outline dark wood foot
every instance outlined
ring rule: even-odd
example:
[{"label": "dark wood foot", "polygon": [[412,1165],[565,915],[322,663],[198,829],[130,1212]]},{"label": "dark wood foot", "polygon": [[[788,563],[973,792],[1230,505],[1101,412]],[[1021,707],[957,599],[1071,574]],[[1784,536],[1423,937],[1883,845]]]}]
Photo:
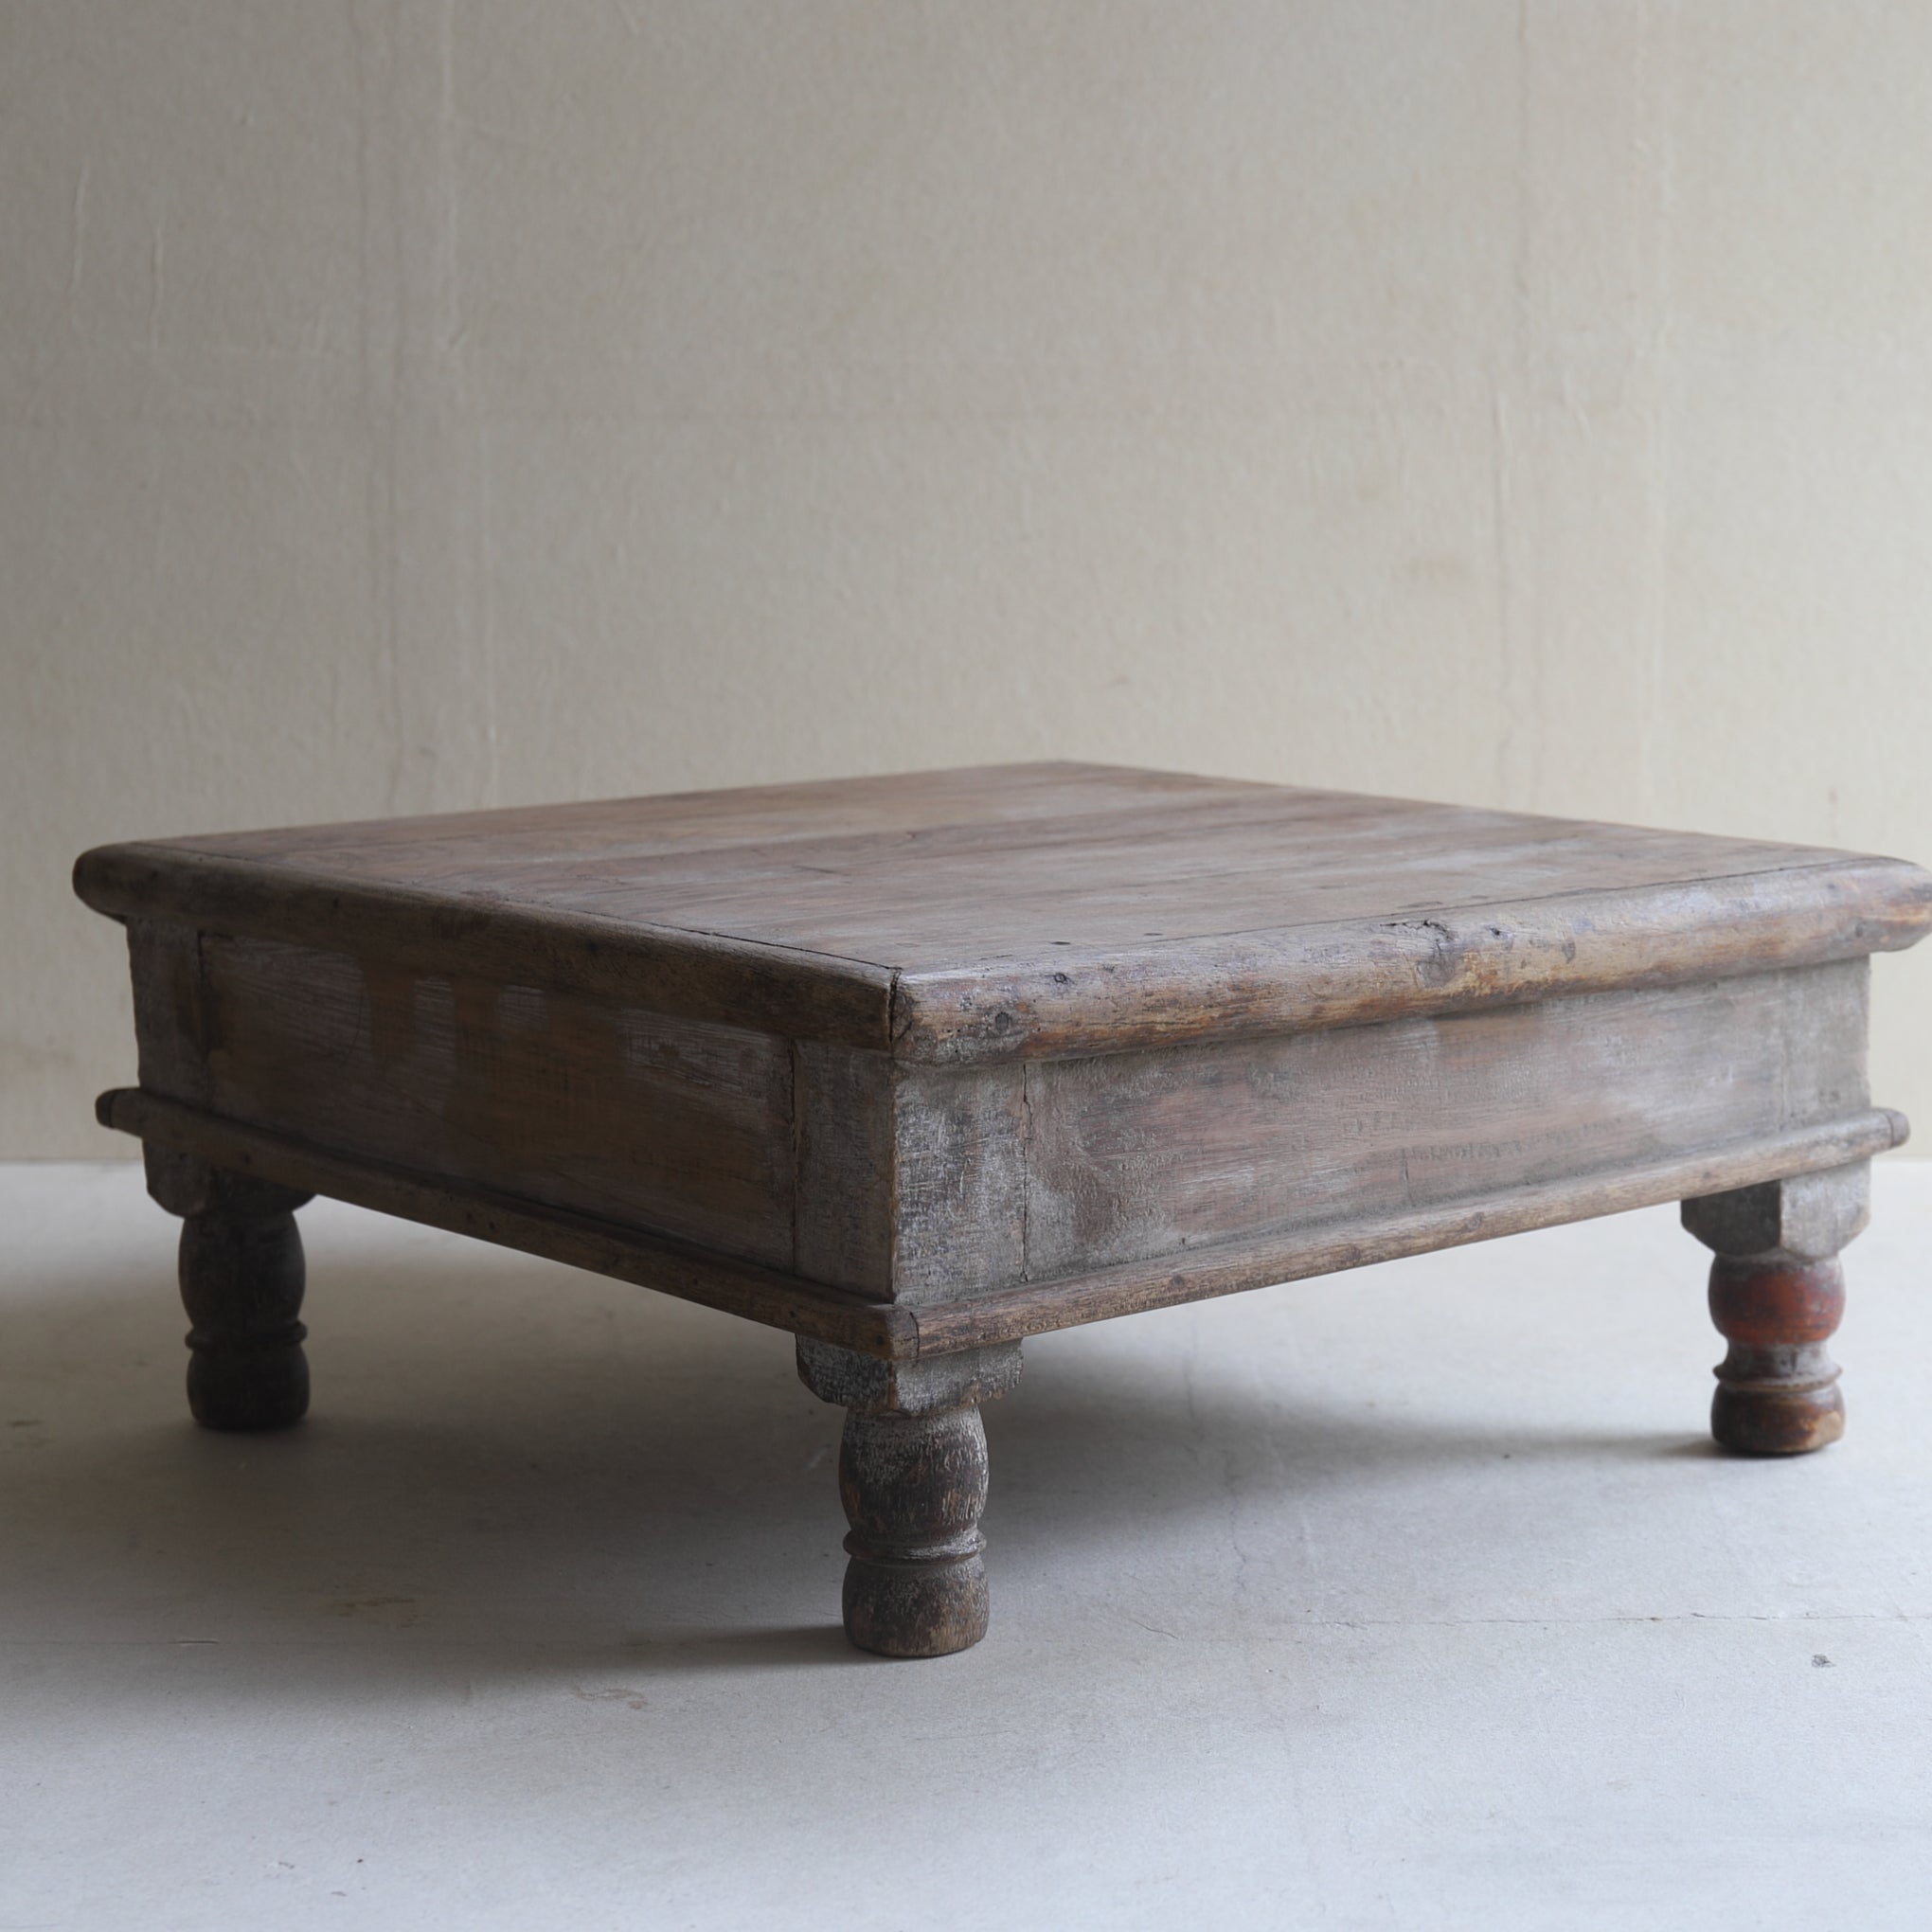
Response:
[{"label": "dark wood foot", "polygon": [[309,1406],[310,1384],[299,1313],[304,1290],[304,1257],[294,1211],[311,1197],[269,1183],[170,1155],[158,1160],[150,1154],[150,1190],[162,1205],[184,1216],[179,1250],[179,1289],[192,1326],[187,1338],[190,1355],[186,1386],[194,1421],[212,1429],[248,1431],[285,1427],[301,1421]]},{"label": "dark wood foot", "polygon": [[889,1657],[934,1657],[969,1648],[986,1635],[990,1602],[978,1524],[988,1493],[989,1466],[979,1404],[1005,1392],[1018,1376],[1020,1359],[1017,1344],[907,1365],[888,1364],[801,1338],[797,1346],[800,1376],[820,1398],[847,1406],[839,1470],[840,1495],[850,1529],[842,1601],[845,1630],[855,1646]]},{"label": "dark wood foot", "polygon": [[982,1638],[988,1626],[989,1601],[979,1522],[988,1491],[989,1470],[983,1423],[976,1408],[962,1408],[930,1417],[847,1415],[839,1472],[840,1496],[851,1530],[844,1544],[850,1559],[841,1594],[845,1627],[854,1645],[878,1654],[896,1656],[935,1656],[968,1648]]},{"label": "dark wood foot", "polygon": [[1711,1425],[1716,1441],[1730,1449],[1761,1455],[1797,1454],[1826,1446],[1844,1433],[1844,1404],[1837,1384],[1840,1370],[1824,1347],[1842,1316],[1844,1295],[1842,1269],[1835,1260],[1809,1263],[1753,1261],[1720,1256],[1713,1261],[1708,1287],[1712,1321],[1730,1345],[1725,1361],[1716,1368],[1719,1386],[1713,1401]]},{"label": "dark wood foot", "polygon": [[1684,1203],[1684,1225],[1716,1252],[1708,1288],[1712,1321],[1730,1346],[1719,1367],[1711,1417],[1712,1436],[1725,1448],[1751,1455],[1786,1457],[1825,1447],[1844,1434],[1844,1403],[1837,1386],[1840,1371],[1825,1347],[1842,1318],[1845,1287],[1836,1251],[1863,1228],[1869,1217],[1869,1168],[1862,1163]]}]

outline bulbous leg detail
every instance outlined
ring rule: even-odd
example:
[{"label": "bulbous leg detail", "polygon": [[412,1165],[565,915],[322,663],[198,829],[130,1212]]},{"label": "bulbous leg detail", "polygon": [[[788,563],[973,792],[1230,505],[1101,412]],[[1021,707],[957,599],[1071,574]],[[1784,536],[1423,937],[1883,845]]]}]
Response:
[{"label": "bulbous leg detail", "polygon": [[853,1644],[877,1654],[903,1657],[942,1655],[970,1647],[986,1635],[990,1603],[978,1524],[988,1493],[989,1468],[983,1422],[975,1407],[920,1417],[847,1413],[839,1470],[840,1495],[851,1530],[844,1545],[850,1558],[842,1597],[845,1626]]},{"label": "bulbous leg detail", "polygon": [[1730,1347],[1719,1367],[1710,1424],[1715,1440],[1726,1448],[1755,1455],[1791,1455],[1816,1450],[1838,1440],[1844,1431],[1844,1403],[1837,1385],[1840,1371],[1824,1346],[1843,1317],[1844,1293],[1842,1267],[1835,1259],[1812,1262],[1719,1256],[1713,1261],[1708,1290],[1711,1319]]},{"label": "bulbous leg detail", "polygon": [[891,1657],[936,1657],[969,1648],[986,1634],[989,1616],[988,1585],[978,1526],[990,1485],[987,1445],[978,1405],[1011,1388],[1021,1368],[1017,1343],[910,1363],[886,1363],[801,1337],[798,1343],[799,1376],[815,1394],[847,1408],[839,1467],[840,1496],[850,1530],[842,1601],[845,1630],[855,1647]]},{"label": "bulbous leg detail", "polygon": [[1843,1316],[1845,1281],[1836,1253],[1865,1226],[1869,1216],[1869,1165],[1862,1162],[1685,1202],[1683,1224],[1716,1255],[1709,1276],[1708,1303],[1712,1321],[1728,1344],[1711,1410],[1714,1440],[1728,1449],[1758,1456],[1790,1456],[1816,1450],[1838,1440],[1844,1430],[1844,1403],[1837,1386],[1839,1370],[1825,1347]]},{"label": "bulbous leg detail", "polygon": [[192,1324],[187,1339],[190,1353],[187,1382],[190,1410],[197,1422],[214,1429],[248,1431],[284,1427],[301,1421],[310,1404],[309,1369],[302,1347],[307,1332],[298,1318],[305,1284],[304,1256],[293,1211],[306,1197],[258,1180],[216,1172],[210,1173],[183,1222],[179,1250],[179,1280],[184,1305]]}]

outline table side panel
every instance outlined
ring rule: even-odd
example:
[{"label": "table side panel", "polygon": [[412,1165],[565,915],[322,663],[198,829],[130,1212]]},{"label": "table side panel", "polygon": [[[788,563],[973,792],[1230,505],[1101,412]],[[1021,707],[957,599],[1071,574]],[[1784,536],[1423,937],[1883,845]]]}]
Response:
[{"label": "table side panel", "polygon": [[1644,1164],[1847,1116],[1865,1108],[1866,959],[1681,987],[1588,994],[1541,1003],[1248,1041],[1027,1065],[1026,1270],[1034,1281],[1340,1218],[1355,1220]]},{"label": "table side panel", "polygon": [[1026,1066],[1016,1063],[971,1072],[901,1065],[896,1075],[896,1194],[892,1299],[913,1305],[950,1299],[979,1285],[1024,1279],[1026,1265],[1028,1178],[1027,1172]]},{"label": "table side panel", "polygon": [[1855,1116],[1865,1107],[1866,960],[1323,1030],[1055,1061],[947,1067],[667,1016],[598,997],[383,964],[308,947],[134,921],[130,929],[143,1088],[233,1120],[409,1170],[659,1233],[881,1301],[928,1306],[1341,1222],[1364,1226],[1440,1206],[1652,1166]]},{"label": "table side panel", "polygon": [[1020,1066],[962,1070],[903,1066],[886,1056],[802,1042],[797,1045],[798,1162],[797,1272],[808,1279],[906,1304],[934,1300],[1021,1279],[1024,1271],[1024,1071]]},{"label": "table side panel", "polygon": [[286,943],[209,934],[199,936],[202,1095],[152,1081],[144,1049],[143,1085],[205,1103],[222,1116],[413,1169],[649,1228],[780,1268],[793,1265],[792,1057],[788,1042],[739,1029],[680,1019],[591,996],[401,967]]},{"label": "table side panel", "polygon": [[801,1276],[845,1289],[883,1297],[890,1295],[895,1192],[893,1064],[886,1055],[801,1040],[795,1045],[795,1095],[797,1125],[796,1271]]},{"label": "table side panel", "polygon": [[206,1058],[201,980],[200,934],[191,928],[141,920],[129,920],[127,929],[140,1083],[144,1089],[205,1107],[210,1103],[210,1080]]}]

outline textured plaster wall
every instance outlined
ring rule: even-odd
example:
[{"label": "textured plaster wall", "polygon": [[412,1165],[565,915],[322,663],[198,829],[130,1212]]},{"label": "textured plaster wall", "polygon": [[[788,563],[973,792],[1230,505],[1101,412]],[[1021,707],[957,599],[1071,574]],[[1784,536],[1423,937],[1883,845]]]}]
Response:
[{"label": "textured plaster wall", "polygon": [[[624,0],[0,0],[0,1153],[104,1152],[88,1099],[133,1071],[118,935],[66,896],[71,855],[116,836],[1040,755],[1085,756],[1932,854],[1932,12],[1888,0],[1028,1]],[[1877,1089],[1932,1123],[1932,952],[1878,962]]]}]

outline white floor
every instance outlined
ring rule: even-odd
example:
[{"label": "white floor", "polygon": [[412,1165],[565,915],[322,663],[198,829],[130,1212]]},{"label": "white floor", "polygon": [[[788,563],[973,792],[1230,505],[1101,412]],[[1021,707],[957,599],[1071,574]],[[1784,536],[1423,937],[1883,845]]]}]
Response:
[{"label": "white floor", "polygon": [[1846,1442],[1791,1464],[1726,1459],[1701,1435],[1716,1346],[1702,1311],[1703,1257],[1667,1209],[1042,1339],[1017,1394],[992,1408],[993,1635],[972,1654],[924,1665],[861,1659],[837,1634],[836,1418],[796,1385],[784,1337],[640,1292],[322,1203],[306,1210],[316,1410],[305,1428],[274,1438],[217,1438],[186,1422],[170,1224],[125,1166],[0,1168],[0,1928],[841,1927],[1693,1928],[1932,1926],[1932,1166],[1886,1165],[1873,1230],[1853,1249]]}]

